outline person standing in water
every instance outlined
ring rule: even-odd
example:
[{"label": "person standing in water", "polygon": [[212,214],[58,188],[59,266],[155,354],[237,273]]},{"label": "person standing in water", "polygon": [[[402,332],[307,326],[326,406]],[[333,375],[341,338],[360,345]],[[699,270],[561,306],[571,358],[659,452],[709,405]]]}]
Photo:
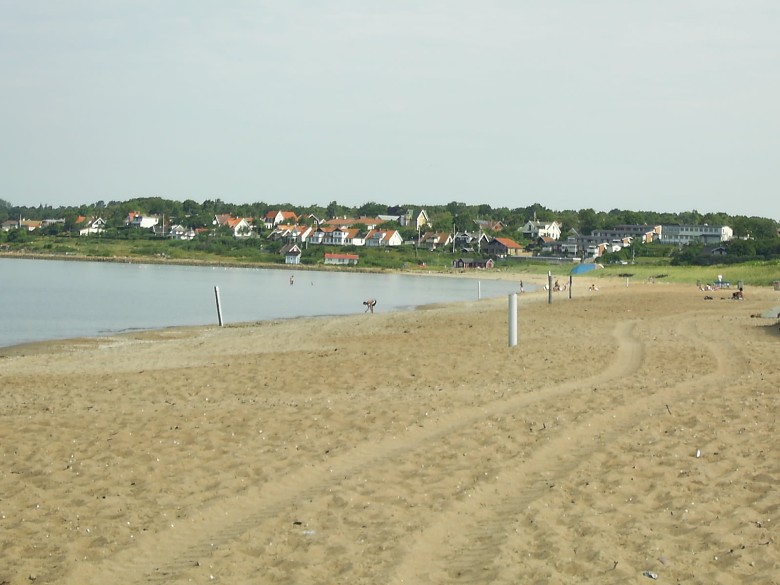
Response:
[{"label": "person standing in water", "polygon": [[369,312],[373,313],[377,302],[375,299],[368,299],[362,303],[366,306],[366,311],[364,312]]}]

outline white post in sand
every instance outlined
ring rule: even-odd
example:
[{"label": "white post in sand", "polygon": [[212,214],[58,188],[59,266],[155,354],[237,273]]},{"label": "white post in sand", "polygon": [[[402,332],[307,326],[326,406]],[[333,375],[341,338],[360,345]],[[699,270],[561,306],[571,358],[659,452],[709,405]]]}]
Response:
[{"label": "white post in sand", "polygon": [[513,347],[517,345],[517,293],[511,293],[508,298],[509,302],[509,347]]},{"label": "white post in sand", "polygon": [[220,301],[219,288],[220,287],[216,286],[214,288],[216,303],[217,312],[219,325],[221,328],[223,325],[223,320]]}]

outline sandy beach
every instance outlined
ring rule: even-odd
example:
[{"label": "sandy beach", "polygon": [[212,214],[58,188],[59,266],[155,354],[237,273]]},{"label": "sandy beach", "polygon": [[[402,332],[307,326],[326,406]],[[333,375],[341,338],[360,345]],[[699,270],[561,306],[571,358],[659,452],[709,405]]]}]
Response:
[{"label": "sandy beach", "polygon": [[572,296],[537,292],[519,297],[519,345],[509,348],[506,297],[397,313],[376,313],[164,331],[0,349],[0,458],[0,584],[210,583],[243,584],[644,583],[779,584],[780,438],[776,419],[780,402],[779,321],[754,316],[780,304],[780,292],[748,287],[744,301],[733,301],[728,291],[700,292],[694,286],[599,281],[599,292],[587,292],[588,281],[577,280]]}]

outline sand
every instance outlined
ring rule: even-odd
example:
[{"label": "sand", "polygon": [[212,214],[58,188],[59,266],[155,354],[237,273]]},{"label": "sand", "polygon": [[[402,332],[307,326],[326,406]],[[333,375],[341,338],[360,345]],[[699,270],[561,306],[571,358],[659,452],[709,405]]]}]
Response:
[{"label": "sand", "polygon": [[575,282],[574,299],[558,292],[550,305],[544,292],[520,296],[518,346],[508,348],[507,299],[490,299],[396,314],[378,312],[333,318],[311,318],[224,327],[192,328],[0,349],[0,555],[0,583],[102,584],[106,583],[473,584],[650,582],[647,571],[666,583],[780,583],[780,526],[779,333],[777,320],[751,317],[780,304],[780,292],[748,288],[743,302],[715,290],[711,301],[692,286],[600,281],[601,291],[589,293],[585,281]]}]

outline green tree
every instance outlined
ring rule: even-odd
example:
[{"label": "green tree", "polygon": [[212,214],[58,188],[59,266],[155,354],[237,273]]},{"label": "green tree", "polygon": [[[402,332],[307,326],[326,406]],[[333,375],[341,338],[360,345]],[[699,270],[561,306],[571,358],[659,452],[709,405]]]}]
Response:
[{"label": "green tree", "polygon": [[780,238],[776,237],[761,239],[754,242],[755,244],[756,254],[768,259],[775,259],[780,258]]},{"label": "green tree", "polygon": [[591,208],[590,208],[580,210],[578,214],[579,228],[578,232],[582,235],[589,235],[592,231],[601,227],[599,223],[597,213]]},{"label": "green tree", "polygon": [[748,235],[755,239],[767,239],[776,238],[778,235],[778,223],[770,219],[764,218],[752,217],[747,220],[745,227],[748,231]]},{"label": "green tree", "polygon": [[12,207],[10,203],[0,198],[0,223],[8,220],[10,216],[10,211],[11,207]]},{"label": "green tree", "polygon": [[672,258],[671,265],[686,265],[695,264],[698,258],[703,254],[704,244],[700,242],[693,242],[689,244],[681,247],[672,253]]},{"label": "green tree", "polygon": [[733,239],[726,243],[727,253],[732,256],[743,257],[752,257],[756,255],[756,246],[752,240]]},{"label": "green tree", "polygon": [[326,208],[326,212],[327,218],[325,219],[339,217],[344,215],[348,215],[348,208],[339,204],[335,200],[330,202]]},{"label": "green tree", "polygon": [[534,203],[534,204],[525,208],[525,221],[532,220],[535,216],[538,221],[550,221],[555,219],[556,213],[538,203]]},{"label": "green tree", "polygon": [[357,208],[356,212],[358,217],[375,217],[379,215],[387,214],[387,206],[379,203],[373,202],[368,202]]},{"label": "green tree", "polygon": [[679,214],[679,221],[681,225],[702,225],[702,215],[696,210],[689,211],[683,212]]},{"label": "green tree", "polygon": [[41,235],[54,236],[61,234],[64,230],[64,223],[53,223],[41,228]]},{"label": "green tree", "polygon": [[559,212],[557,216],[557,220],[561,225],[562,239],[565,239],[571,229],[578,230],[579,220],[577,212],[570,210],[564,210],[566,211]]},{"label": "green tree", "polygon": [[8,231],[6,238],[7,241],[13,243],[22,243],[27,242],[33,239],[31,233],[25,228],[17,228]]},{"label": "green tree", "polygon": [[448,211],[442,211],[430,217],[433,226],[433,230],[439,232],[453,232],[453,223],[454,219],[452,214]]},{"label": "green tree", "polygon": [[182,209],[184,213],[188,216],[199,214],[201,211],[201,205],[192,199],[188,199],[182,202]]}]

